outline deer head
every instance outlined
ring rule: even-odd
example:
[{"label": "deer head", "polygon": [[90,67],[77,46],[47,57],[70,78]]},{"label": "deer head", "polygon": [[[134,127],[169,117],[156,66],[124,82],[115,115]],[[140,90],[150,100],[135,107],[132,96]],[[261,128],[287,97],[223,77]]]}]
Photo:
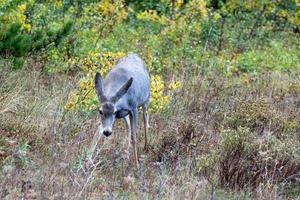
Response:
[{"label": "deer head", "polygon": [[104,88],[102,79],[101,74],[97,72],[95,76],[95,87],[98,98],[101,103],[101,105],[99,109],[101,120],[100,132],[106,136],[110,136],[112,134],[112,130],[113,124],[116,118],[117,111],[118,111],[115,104],[128,90],[133,82],[133,78],[128,79],[117,91],[115,94],[109,94],[108,98],[104,93],[105,88]]}]

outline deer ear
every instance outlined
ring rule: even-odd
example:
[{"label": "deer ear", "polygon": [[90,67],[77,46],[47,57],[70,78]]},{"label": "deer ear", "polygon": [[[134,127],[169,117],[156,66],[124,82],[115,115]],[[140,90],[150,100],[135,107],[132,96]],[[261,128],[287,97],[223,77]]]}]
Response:
[{"label": "deer ear", "polygon": [[111,98],[111,101],[115,103],[116,102],[126,93],[132,84],[133,80],[132,76],[131,78],[124,83],[120,88],[116,94]]},{"label": "deer ear", "polygon": [[99,72],[97,72],[95,76],[95,86],[96,92],[100,101],[103,102],[107,101],[106,100],[106,96],[105,98],[104,93],[103,87],[102,78]]}]

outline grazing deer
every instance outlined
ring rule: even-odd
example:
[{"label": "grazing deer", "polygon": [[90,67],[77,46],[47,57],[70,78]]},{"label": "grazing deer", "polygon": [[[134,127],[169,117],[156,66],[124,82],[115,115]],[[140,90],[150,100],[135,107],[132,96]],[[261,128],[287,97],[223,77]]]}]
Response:
[{"label": "grazing deer", "polygon": [[148,109],[150,94],[150,81],[149,74],[144,62],[137,54],[129,53],[128,55],[120,59],[116,65],[107,75],[103,80],[99,73],[96,73],[95,78],[95,84],[96,92],[101,103],[101,105],[99,110],[101,118],[100,133],[106,136],[111,136],[113,124],[116,119],[124,118],[128,127],[129,135],[129,147],[132,142],[134,151],[135,163],[136,167],[139,167],[136,145],[136,131],[138,123],[138,108],[142,106],[143,114],[145,141],[145,150],[147,147],[147,136],[149,123]]}]

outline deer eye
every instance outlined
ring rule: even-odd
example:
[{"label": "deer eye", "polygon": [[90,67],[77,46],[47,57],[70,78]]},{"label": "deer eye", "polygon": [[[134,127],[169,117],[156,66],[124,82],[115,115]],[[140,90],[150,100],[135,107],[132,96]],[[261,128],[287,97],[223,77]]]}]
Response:
[{"label": "deer eye", "polygon": [[113,115],[116,115],[118,111],[116,108],[115,108],[113,112]]},{"label": "deer eye", "polygon": [[101,110],[99,110],[100,115],[103,115],[103,111]]}]

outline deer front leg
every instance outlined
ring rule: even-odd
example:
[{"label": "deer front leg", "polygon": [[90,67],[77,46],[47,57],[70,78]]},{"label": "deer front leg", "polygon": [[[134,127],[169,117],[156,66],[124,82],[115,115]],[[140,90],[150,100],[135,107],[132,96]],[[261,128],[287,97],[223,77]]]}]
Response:
[{"label": "deer front leg", "polygon": [[139,166],[139,163],[137,151],[136,142],[136,133],[138,117],[138,111],[136,107],[130,115],[131,132],[131,141],[133,146],[135,162],[135,166],[138,170]]},{"label": "deer front leg", "polygon": [[149,121],[148,108],[147,106],[143,106],[142,109],[143,109],[143,113],[144,129],[144,143],[145,141],[144,146],[144,150],[147,151],[147,147],[148,143],[147,138],[149,125]]},{"label": "deer front leg", "polygon": [[131,129],[130,116],[128,115],[124,118],[127,126],[128,132],[128,148],[130,148],[131,142],[131,134],[132,130]]},{"label": "deer front leg", "polygon": [[125,154],[127,159],[129,160],[130,155],[131,139],[131,134],[132,130],[131,129],[130,117],[128,114],[124,119],[126,123],[128,131],[128,144],[126,148],[125,149]]}]

